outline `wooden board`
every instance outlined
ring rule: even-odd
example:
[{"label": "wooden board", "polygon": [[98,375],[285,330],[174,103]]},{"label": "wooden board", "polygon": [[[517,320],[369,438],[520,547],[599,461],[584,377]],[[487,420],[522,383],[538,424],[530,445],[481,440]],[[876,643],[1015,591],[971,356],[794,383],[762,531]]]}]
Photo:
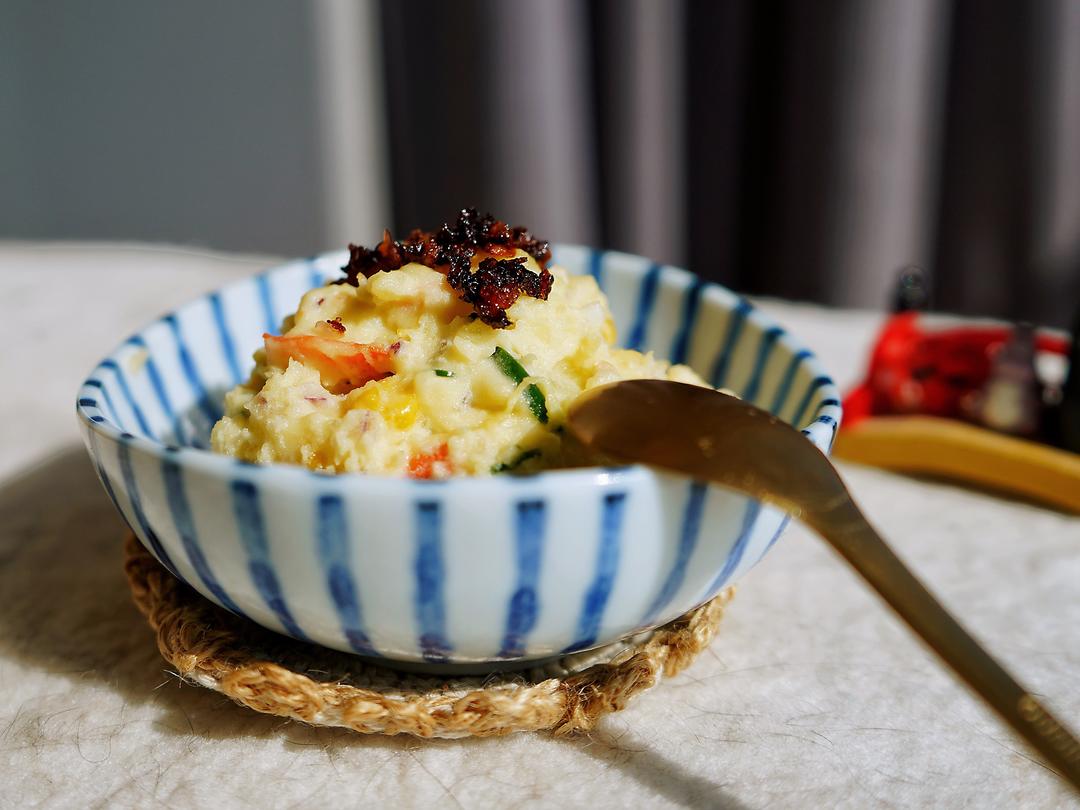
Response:
[{"label": "wooden board", "polygon": [[870,417],[854,427],[841,430],[833,452],[840,459],[903,472],[933,475],[1006,491],[1041,501],[1072,513],[1080,513],[1080,455],[1040,444],[1011,437],[953,420],[918,416]]}]

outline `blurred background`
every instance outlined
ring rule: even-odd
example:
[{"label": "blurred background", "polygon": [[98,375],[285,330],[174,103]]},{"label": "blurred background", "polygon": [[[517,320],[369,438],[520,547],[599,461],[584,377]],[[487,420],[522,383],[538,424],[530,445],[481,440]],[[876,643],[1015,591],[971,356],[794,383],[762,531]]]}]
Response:
[{"label": "blurred background", "polygon": [[855,306],[887,306],[898,267],[915,264],[932,273],[936,308],[1067,325],[1080,297],[1080,2],[1073,0],[771,0],[395,0],[243,0],[148,3],[131,0],[7,0],[0,5],[0,238],[138,240],[297,256],[377,239],[384,225],[434,227],[468,204],[489,211],[549,239],[619,248],[689,268],[745,292]]}]

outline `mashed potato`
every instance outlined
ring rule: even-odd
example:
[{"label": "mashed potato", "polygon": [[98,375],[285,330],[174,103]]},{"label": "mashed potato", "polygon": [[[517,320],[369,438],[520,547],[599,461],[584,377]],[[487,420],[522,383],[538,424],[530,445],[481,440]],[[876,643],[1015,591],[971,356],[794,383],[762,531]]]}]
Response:
[{"label": "mashed potato", "polygon": [[[584,463],[564,441],[565,411],[582,391],[607,382],[633,378],[661,378],[704,384],[688,367],[671,365],[648,354],[614,348],[615,329],[604,297],[591,277],[576,277],[553,265],[546,300],[521,294],[505,310],[505,329],[488,324],[502,316],[483,313],[452,286],[447,273],[415,261],[390,270],[354,275],[350,284],[332,284],[308,291],[278,337],[267,335],[251,379],[226,394],[225,414],[212,430],[211,443],[215,451],[257,463],[288,462],[327,472],[362,472],[430,478],[526,471]],[[492,258],[540,276],[544,267],[526,251],[498,245],[490,254],[481,249],[458,264],[474,276],[481,261]]]}]

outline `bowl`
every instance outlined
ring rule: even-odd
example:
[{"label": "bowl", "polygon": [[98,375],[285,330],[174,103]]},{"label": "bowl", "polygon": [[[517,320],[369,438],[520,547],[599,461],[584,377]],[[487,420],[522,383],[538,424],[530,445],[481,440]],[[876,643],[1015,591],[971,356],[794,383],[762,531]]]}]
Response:
[{"label": "bowl", "polygon": [[[322,475],[294,465],[251,465],[207,450],[209,430],[220,414],[224,392],[249,375],[264,332],[275,332],[306,289],[338,276],[347,254],[336,252],[286,264],[197,299],[149,324],[103,359],[79,389],[77,407],[83,438],[107,493],[132,530],[163,566],[211,601],[274,631],[339,650],[430,669],[506,668],[602,645],[662,624],[707,601],[750,569],[776,542],[787,523],[784,514],[738,494],[640,466],[559,470],[530,475],[424,481],[359,474]],[[566,245],[554,248],[554,261],[573,273],[592,273],[608,296],[623,345],[687,363],[718,387],[726,387],[802,429],[809,440],[828,453],[841,415],[838,391],[806,347],[743,298],[686,271],[625,254]]]}]

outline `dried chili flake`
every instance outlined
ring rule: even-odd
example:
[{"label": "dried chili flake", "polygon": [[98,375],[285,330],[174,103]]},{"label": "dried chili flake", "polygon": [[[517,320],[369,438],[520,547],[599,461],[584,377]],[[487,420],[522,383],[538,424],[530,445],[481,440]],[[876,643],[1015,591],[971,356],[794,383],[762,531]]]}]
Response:
[{"label": "dried chili flake", "polygon": [[[477,317],[492,327],[505,328],[511,325],[505,311],[522,293],[546,301],[553,279],[546,266],[552,257],[548,241],[534,238],[526,228],[509,226],[489,214],[479,215],[475,209],[464,208],[453,225],[448,223],[433,232],[414,230],[403,240],[394,240],[388,229],[377,247],[371,248],[349,244],[349,263],[343,269],[347,276],[336,283],[358,284],[359,276],[370,277],[378,272],[388,272],[414,262],[445,272],[452,287],[461,293],[461,298],[473,306]],[[534,259],[542,270],[538,275],[526,269],[524,257],[512,258],[515,250],[522,250]],[[471,263],[477,253],[487,254],[473,273]]]},{"label": "dried chili flake", "polygon": [[450,473],[449,446],[444,442],[431,452],[414,454],[409,458],[407,466],[407,474],[413,479],[432,479],[437,472]]}]

